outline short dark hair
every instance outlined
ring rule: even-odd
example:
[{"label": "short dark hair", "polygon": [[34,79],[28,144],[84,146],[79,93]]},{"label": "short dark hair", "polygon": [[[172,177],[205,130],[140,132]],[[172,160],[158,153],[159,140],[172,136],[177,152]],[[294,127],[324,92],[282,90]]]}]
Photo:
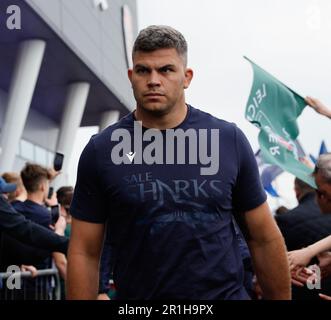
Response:
[{"label": "short dark hair", "polygon": [[19,187],[23,187],[23,183],[19,173],[13,172],[6,172],[2,174],[2,178],[8,183],[14,183]]},{"label": "short dark hair", "polygon": [[21,173],[21,177],[24,185],[27,191],[27,192],[32,193],[37,191],[41,182],[44,180],[50,180],[51,176],[47,168],[43,167],[39,165],[30,163],[26,163],[25,167],[22,169]]},{"label": "short dark hair", "polygon": [[74,190],[72,186],[63,186],[57,190],[57,199],[59,203],[60,204],[64,207],[69,207],[71,203],[73,196],[73,190]]},{"label": "short dark hair", "polygon": [[15,172],[6,172],[2,174],[2,178],[8,183],[13,183],[17,185],[17,189],[14,191],[8,194],[8,200],[11,202],[15,200],[16,196],[16,190],[19,188],[24,189],[24,187],[20,174]]},{"label": "short dark hair", "polygon": [[134,53],[138,51],[151,52],[159,49],[172,48],[176,49],[177,53],[183,58],[185,66],[187,63],[187,43],[184,37],[180,32],[173,28],[169,26],[159,25],[152,25],[142,30],[141,30],[138,36],[135,41],[133,48],[132,56],[134,56]]},{"label": "short dark hair", "polygon": [[320,173],[323,178],[327,183],[331,184],[331,153],[327,153],[319,156],[319,157],[317,160],[313,174],[315,176],[318,174],[316,173]]}]

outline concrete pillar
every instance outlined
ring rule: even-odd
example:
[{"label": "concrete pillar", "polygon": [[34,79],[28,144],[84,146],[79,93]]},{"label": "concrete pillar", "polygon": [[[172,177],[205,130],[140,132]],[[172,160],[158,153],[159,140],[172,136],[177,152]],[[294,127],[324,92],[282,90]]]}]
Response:
[{"label": "concrete pillar", "polygon": [[69,85],[68,90],[67,96],[61,123],[57,146],[57,151],[64,154],[64,160],[62,170],[62,174],[58,176],[54,182],[56,186],[61,186],[67,183],[67,170],[74,144],[77,131],[79,129],[85,108],[90,88],[90,83],[80,82]]},{"label": "concrete pillar", "polygon": [[46,43],[41,40],[25,40],[20,46],[18,55],[9,92],[8,101],[4,122],[1,132],[0,147],[1,145],[0,166],[1,172],[13,170],[12,169],[15,159],[16,153],[24,128],[33,95],[43,59]]},{"label": "concrete pillar", "polygon": [[120,112],[116,110],[112,110],[110,111],[106,111],[102,113],[101,120],[99,126],[99,132],[100,132],[109,126],[115,123],[119,120]]}]

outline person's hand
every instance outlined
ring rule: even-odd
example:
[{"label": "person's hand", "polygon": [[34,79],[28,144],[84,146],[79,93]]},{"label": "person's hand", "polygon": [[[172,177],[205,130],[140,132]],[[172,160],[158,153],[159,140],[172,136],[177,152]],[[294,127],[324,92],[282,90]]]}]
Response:
[{"label": "person's hand", "polygon": [[304,267],[307,266],[310,261],[313,257],[311,254],[309,247],[308,247],[301,249],[288,252],[289,266],[290,264],[290,271],[291,271],[300,267]]},{"label": "person's hand", "polygon": [[299,159],[301,163],[302,163],[308,167],[312,169],[314,169],[315,165],[313,163],[308,157],[309,156],[303,156],[305,157],[300,157]]},{"label": "person's hand", "polygon": [[50,199],[46,198],[45,201],[46,205],[49,206],[49,207],[58,205],[58,201],[57,199],[56,192],[53,192],[53,193]]},{"label": "person's hand", "polygon": [[317,257],[319,261],[319,265],[321,272],[321,277],[324,278],[331,276],[331,252],[325,252],[318,254]]},{"label": "person's hand", "polygon": [[305,98],[305,102],[318,113],[320,114],[328,117],[331,118],[331,110],[328,109],[322,102],[315,98],[309,97],[309,96]]},{"label": "person's hand", "polygon": [[322,294],[319,294],[320,298],[322,298],[324,300],[331,300],[331,296],[326,295]]},{"label": "person's hand", "polygon": [[109,296],[105,293],[100,293],[102,294],[98,294],[97,300],[110,300]]},{"label": "person's hand", "polygon": [[306,284],[308,280],[312,280],[313,273],[310,269],[303,267],[298,267],[292,270],[291,271],[291,281],[293,285],[297,286],[302,287]]},{"label": "person's hand", "polygon": [[20,268],[22,272],[30,272],[32,277],[33,278],[37,276],[37,270],[34,266],[30,265],[21,265],[21,268]]},{"label": "person's hand", "polygon": [[59,216],[59,217],[55,225],[55,233],[59,234],[57,235],[62,235],[63,237],[64,233],[64,232],[66,228],[66,220],[63,216]]},{"label": "person's hand", "polygon": [[53,168],[49,168],[48,170],[50,181],[53,181],[60,173],[61,175],[61,171],[57,171]]}]

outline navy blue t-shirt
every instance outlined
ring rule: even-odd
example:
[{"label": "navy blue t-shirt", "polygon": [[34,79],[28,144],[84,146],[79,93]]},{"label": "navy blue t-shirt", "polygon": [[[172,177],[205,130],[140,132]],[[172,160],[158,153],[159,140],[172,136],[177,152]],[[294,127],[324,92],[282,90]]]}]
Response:
[{"label": "navy blue t-shirt", "polygon": [[[206,146],[210,152],[211,129],[219,129],[219,170],[214,175],[201,175],[200,168],[204,166],[198,159],[198,164],[190,164],[187,159],[185,164],[151,164],[141,163],[115,164],[111,156],[112,150],[118,143],[110,139],[115,130],[120,128],[129,130],[133,141],[134,123],[134,113],[130,114],[92,138],[84,149],[79,162],[77,182],[70,212],[74,218],[94,223],[104,223],[107,219],[110,230],[113,261],[113,275],[118,299],[249,299],[243,285],[243,266],[232,218],[233,212],[243,212],[256,208],[267,199],[260,182],[256,161],[250,146],[244,135],[235,125],[218,119],[189,105],[185,120],[176,129],[207,129],[209,139]],[[188,156],[190,145],[186,142],[184,153]],[[168,150],[163,146],[164,159]],[[143,142],[144,149],[151,142]],[[175,159],[177,154],[175,143]],[[161,130],[164,137],[165,130]],[[199,150],[204,148],[199,145]]]},{"label": "navy blue t-shirt", "polygon": [[16,201],[13,202],[12,205],[14,209],[23,214],[27,219],[32,220],[32,221],[49,229],[52,222],[51,215],[50,211],[44,206],[30,200],[25,200],[24,202]]}]

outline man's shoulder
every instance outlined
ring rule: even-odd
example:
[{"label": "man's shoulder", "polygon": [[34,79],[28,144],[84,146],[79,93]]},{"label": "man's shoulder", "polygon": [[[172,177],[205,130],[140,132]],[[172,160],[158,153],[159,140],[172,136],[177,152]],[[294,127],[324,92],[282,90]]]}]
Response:
[{"label": "man's shoulder", "polygon": [[300,202],[297,206],[285,213],[278,217],[277,220],[281,222],[287,222],[293,224],[300,223],[298,222],[305,221],[311,218],[315,218],[321,215],[322,215],[319,208],[317,204],[314,200],[314,196],[313,194],[311,195],[307,195],[304,200]]},{"label": "man's shoulder", "polygon": [[11,206],[6,198],[1,194],[0,195],[0,209],[1,213],[4,212],[11,212],[15,211],[12,206]]},{"label": "man's shoulder", "polygon": [[27,201],[23,202],[21,206],[23,212],[24,211],[26,213],[33,213],[31,214],[40,213],[48,213],[49,211],[46,206],[35,202],[30,200],[25,200]]},{"label": "man's shoulder", "polygon": [[111,125],[110,125],[100,132],[92,136],[90,142],[95,144],[98,145],[102,144],[104,142],[109,142],[112,134],[114,130],[121,129],[128,129],[133,128],[133,123],[132,114],[130,113],[123,117],[117,122]]},{"label": "man's shoulder", "polygon": [[227,121],[223,119],[218,118],[215,116],[207,112],[195,107],[191,106],[192,119],[194,123],[195,122],[198,121],[200,127],[201,126],[207,126],[211,128],[216,128],[233,131],[237,126],[235,123]]},{"label": "man's shoulder", "polygon": [[23,211],[24,211],[25,207],[25,206],[24,202],[20,201],[13,201],[11,204],[11,205],[15,210],[20,212]]}]

